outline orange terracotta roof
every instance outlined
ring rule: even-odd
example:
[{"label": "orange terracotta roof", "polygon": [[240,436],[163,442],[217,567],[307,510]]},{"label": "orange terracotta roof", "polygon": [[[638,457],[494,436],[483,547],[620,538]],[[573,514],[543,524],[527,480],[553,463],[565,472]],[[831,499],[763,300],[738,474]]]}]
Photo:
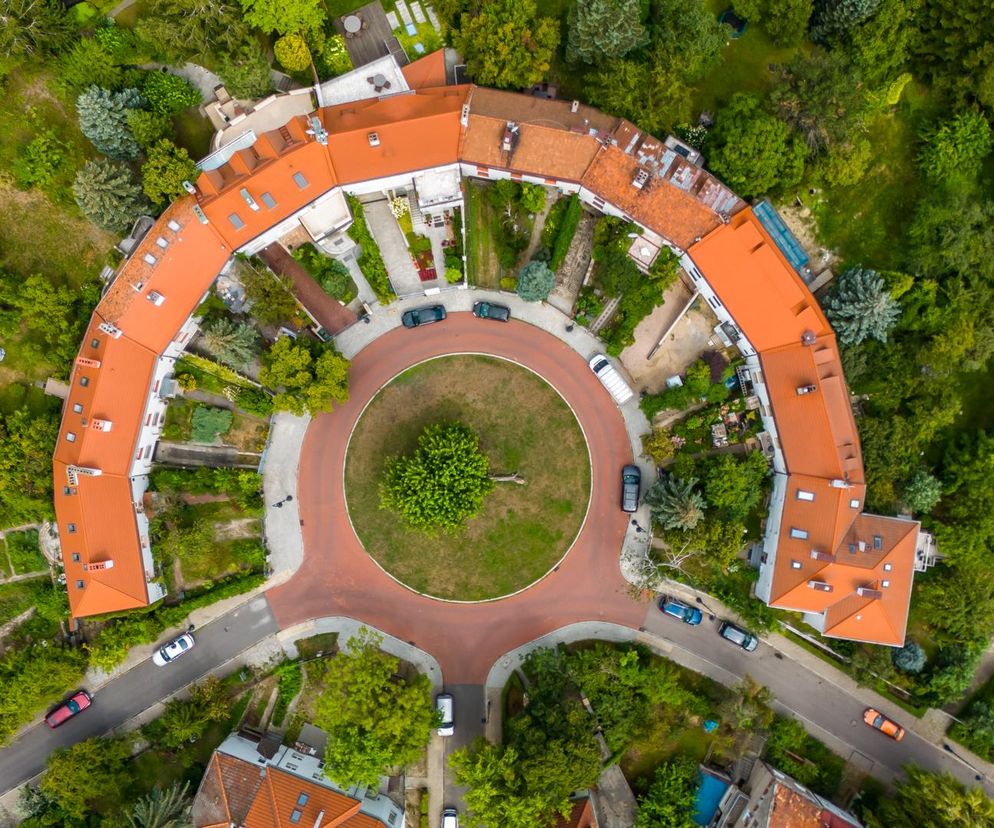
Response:
[{"label": "orange terracotta roof", "polygon": [[579,182],[600,149],[600,143],[591,136],[538,125],[522,125],[519,130],[519,136],[513,152],[504,152],[501,147],[507,120],[471,113],[460,152],[460,158],[465,163],[472,163],[483,167],[504,169],[534,175],[553,180]]},{"label": "orange terracotta roof", "polygon": [[574,801],[569,815],[565,818],[560,818],[554,828],[597,828],[592,802],[589,796],[584,797],[584,798]]},{"label": "orange terracotta roof", "polygon": [[[821,336],[811,346],[798,343],[762,352],[761,357],[762,370],[768,389],[788,472],[858,483],[865,482],[858,435],[840,359],[834,336]],[[798,389],[808,389],[813,385],[815,389],[799,395]]]},{"label": "orange terracotta roof", "polygon": [[551,100],[525,94],[474,86],[469,101],[472,113],[522,124],[540,125],[549,128],[561,130],[579,130],[586,133],[591,131],[609,134],[615,129],[619,119],[592,107],[577,102],[574,109],[574,103],[563,100]]},{"label": "orange terracotta roof", "polygon": [[859,823],[843,817],[838,813],[825,807],[813,798],[782,784],[777,784],[773,793],[766,828],[859,828]]},{"label": "orange terracotta roof", "polygon": [[439,49],[434,52],[402,67],[401,71],[410,89],[419,89],[445,86],[447,82],[444,49]]},{"label": "orange terracotta roof", "polygon": [[753,214],[750,207],[733,216],[729,224],[720,227],[690,249],[690,255],[741,330],[758,352],[799,342],[803,334],[809,330],[819,337],[832,334],[832,330],[817,302]]},{"label": "orange terracotta roof", "polygon": [[[212,757],[194,801],[193,820],[196,828],[212,828],[216,826],[240,825],[246,828],[288,828],[296,824],[317,828],[383,828],[383,822],[360,812],[361,801],[271,765],[262,766],[216,751]],[[291,822],[291,815],[296,811],[300,812],[296,822]],[[305,804],[298,804],[303,793],[307,798]]]},{"label": "orange terracotta roof", "polygon": [[130,339],[145,346],[157,354],[164,350],[201,299],[232,252],[232,248],[222,239],[214,225],[203,225],[193,213],[194,198],[187,196],[169,206],[117,274],[96,310],[102,319],[115,325]]},{"label": "orange terracotta roof", "polygon": [[[339,183],[346,184],[457,163],[461,129],[460,112],[468,94],[467,86],[452,86],[381,98],[360,101],[322,109],[324,124],[329,133],[329,148]],[[376,145],[371,141],[370,134],[375,134]]]},{"label": "orange terracotta roof", "polygon": [[[664,181],[654,180],[653,185],[638,189],[632,183],[640,169],[638,159],[613,146],[605,146],[594,159],[583,178],[583,186],[643,225],[662,235],[684,250],[718,226],[720,222],[718,215],[696,198],[694,194]],[[712,180],[707,174],[700,171],[702,183]]]},{"label": "orange terracotta roof", "polygon": [[[68,484],[66,464],[56,461],[53,468],[55,479],[55,505],[58,518],[70,608],[73,618],[140,607],[148,604],[147,580],[137,527],[130,479],[126,476],[104,475],[95,477],[80,475],[75,485]],[[113,565],[87,571],[86,567],[111,561]]]}]

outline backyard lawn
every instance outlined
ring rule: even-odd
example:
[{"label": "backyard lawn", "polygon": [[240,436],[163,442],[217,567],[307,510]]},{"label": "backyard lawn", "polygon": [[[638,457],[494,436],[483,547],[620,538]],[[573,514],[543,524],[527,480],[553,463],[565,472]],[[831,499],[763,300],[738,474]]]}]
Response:
[{"label": "backyard lawn", "polygon": [[[7,557],[13,574],[22,575],[31,573],[46,572],[49,568],[48,563],[39,548],[39,537],[36,529],[17,532],[7,532],[5,540]],[[0,559],[0,568],[6,568],[7,561]]]},{"label": "backyard lawn", "polygon": [[466,230],[468,250],[467,257],[468,280],[471,285],[482,288],[494,290],[498,289],[502,271],[496,255],[491,228],[493,219],[491,207],[483,196],[482,186],[468,180],[465,184],[466,190]]},{"label": "backyard lawn", "polygon": [[[582,432],[568,407],[553,389],[526,369],[490,357],[458,356],[432,360],[410,369],[393,380],[372,401],[353,432],[346,462],[346,493],[352,522],[367,551],[389,572],[416,591],[457,600],[477,600],[505,595],[528,585],[548,571],[563,556],[582,523],[590,493],[590,462]],[[489,457],[491,474],[518,472],[528,484],[498,483],[486,499],[481,513],[456,532],[431,535],[407,528],[397,515],[380,509],[379,488],[387,458],[412,452],[425,425],[454,421],[462,422],[479,434],[481,450]]]}]

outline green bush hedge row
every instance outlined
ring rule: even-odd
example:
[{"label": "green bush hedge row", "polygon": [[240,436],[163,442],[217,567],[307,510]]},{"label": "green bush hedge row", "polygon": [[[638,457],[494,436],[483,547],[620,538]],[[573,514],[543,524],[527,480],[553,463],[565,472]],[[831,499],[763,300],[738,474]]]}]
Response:
[{"label": "green bush hedge row", "polygon": [[364,215],[362,204],[354,196],[346,196],[353,216],[353,223],[347,233],[361,248],[361,254],[357,261],[362,272],[381,303],[388,304],[394,296],[379,249],[368,228]]}]

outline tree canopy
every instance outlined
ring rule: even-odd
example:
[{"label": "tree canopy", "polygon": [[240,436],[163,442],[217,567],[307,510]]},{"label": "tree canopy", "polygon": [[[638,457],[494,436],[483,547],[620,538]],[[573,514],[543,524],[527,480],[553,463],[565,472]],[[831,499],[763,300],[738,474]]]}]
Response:
[{"label": "tree canopy", "polygon": [[518,273],[517,292],[520,297],[527,301],[543,301],[547,299],[555,285],[555,275],[544,261],[537,261],[528,262]]},{"label": "tree canopy", "polygon": [[119,233],[126,233],[138,216],[150,210],[150,205],[141,187],[135,180],[131,171],[126,165],[105,159],[97,159],[87,163],[77,174],[73,187],[73,194],[80,209],[92,222],[109,231]]},{"label": "tree canopy", "polygon": [[843,345],[857,345],[870,337],[886,343],[889,333],[901,316],[901,306],[891,295],[883,279],[874,271],[862,268],[850,268],[844,272],[838,281],[833,292],[826,302],[826,313]]},{"label": "tree canopy", "polygon": [[643,6],[640,0],[574,0],[569,12],[568,21],[567,59],[572,62],[596,63],[601,60],[610,60],[620,58],[635,49],[641,48],[649,42],[649,32],[643,21]]},{"label": "tree canopy", "polygon": [[154,204],[163,205],[181,196],[185,192],[184,182],[194,181],[198,173],[196,164],[189,156],[186,149],[177,146],[167,139],[161,139],[148,149],[147,159],[142,168],[143,192]]},{"label": "tree canopy", "polygon": [[307,412],[313,414],[331,410],[333,402],[347,402],[349,361],[335,350],[333,345],[281,336],[264,356],[259,378],[263,385],[274,390],[273,405],[276,410],[286,410],[299,415]]},{"label": "tree canopy", "polygon": [[117,93],[92,85],[88,90],[79,96],[76,105],[81,130],[99,152],[114,160],[128,160],[136,158],[142,149],[131,133],[128,123],[128,116],[131,111],[142,108],[144,101],[137,89],[127,89]]},{"label": "tree canopy", "polygon": [[695,802],[698,783],[698,772],[697,765],[692,759],[678,758],[663,763],[656,769],[652,783],[645,795],[639,799],[636,817],[635,828],[692,828],[695,824],[691,817],[695,812]]},{"label": "tree canopy", "polygon": [[398,679],[399,660],[380,650],[382,636],[361,627],[358,634],[349,639],[346,649],[325,663],[320,679],[321,691],[315,702],[314,723],[329,735],[325,755],[325,773],[336,783],[345,787],[355,784],[364,784],[375,788],[382,774],[418,761],[430,739],[432,727],[437,725],[437,715],[431,702],[431,683],[423,673],[407,679]]},{"label": "tree canopy", "polygon": [[318,32],[322,29],[325,19],[325,6],[318,0],[240,0],[244,14],[244,20],[251,25],[268,33],[276,32],[281,35],[292,34],[302,34]]}]

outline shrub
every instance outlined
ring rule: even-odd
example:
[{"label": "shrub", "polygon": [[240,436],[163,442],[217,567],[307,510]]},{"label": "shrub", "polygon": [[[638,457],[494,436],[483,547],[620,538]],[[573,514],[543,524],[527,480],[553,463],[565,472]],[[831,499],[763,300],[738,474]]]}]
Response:
[{"label": "shrub", "polygon": [[251,99],[263,97],[271,91],[273,87],[269,64],[264,54],[256,47],[246,46],[234,53],[220,55],[218,72],[230,94],[235,98]]},{"label": "shrub", "polygon": [[69,92],[77,92],[93,86],[109,89],[119,88],[123,73],[120,67],[116,65],[113,57],[100,43],[93,39],[84,37],[78,41],[61,59],[58,66],[59,83]]},{"label": "shrub", "polygon": [[128,127],[135,140],[143,147],[149,147],[172,132],[172,126],[171,119],[166,115],[145,110],[133,110],[128,113],[126,118]]},{"label": "shrub", "polygon": [[181,196],[184,192],[184,182],[192,181],[198,173],[195,162],[189,157],[186,149],[177,146],[167,139],[162,139],[148,149],[148,158],[141,170],[144,191],[151,201],[159,205],[167,203]]},{"label": "shrub", "polygon": [[173,115],[201,103],[201,93],[185,79],[171,73],[160,71],[146,72],[142,92],[152,111],[164,115]]},{"label": "shrub", "polygon": [[271,717],[272,724],[279,727],[284,722],[289,705],[301,690],[303,683],[303,675],[301,666],[297,661],[283,663],[274,671],[278,677],[278,696]]},{"label": "shrub", "polygon": [[511,291],[515,291],[517,286],[518,281],[516,277],[510,276],[502,277],[499,281],[499,285],[502,290]]},{"label": "shrub", "polygon": [[353,216],[353,223],[347,233],[362,249],[357,262],[363,274],[381,303],[386,304],[390,302],[394,295],[380,251],[368,228],[361,203],[355,196],[346,196]]},{"label": "shrub", "polygon": [[327,39],[322,55],[322,62],[326,77],[338,76],[352,70],[353,65],[345,45],[343,36],[335,34]]},{"label": "shrub", "polygon": [[214,443],[218,436],[224,433],[230,428],[232,421],[232,412],[228,410],[201,405],[197,405],[194,411],[192,419],[192,441],[198,443]]},{"label": "shrub", "polygon": [[262,417],[269,417],[273,412],[272,399],[268,393],[259,388],[232,386],[236,389],[233,401],[242,411]]},{"label": "shrub", "polygon": [[447,266],[445,270],[445,278],[449,284],[456,284],[461,282],[463,278],[463,274],[461,268]]},{"label": "shrub", "polygon": [[297,34],[288,34],[279,38],[274,45],[274,54],[276,59],[288,73],[299,73],[304,71],[311,65],[311,58],[310,51],[304,38]]},{"label": "shrub", "polygon": [[[566,207],[560,223],[550,246],[551,252],[549,263],[549,268],[554,271],[558,270],[564,261],[577,229],[582,215],[582,205],[577,195],[574,194],[565,199]],[[556,204],[562,203],[562,199]]]},{"label": "shrub", "polygon": [[51,185],[66,166],[67,159],[65,143],[59,140],[52,129],[46,129],[34,137],[30,142],[19,149],[13,164],[14,177],[18,187],[25,189],[32,187],[46,188]]},{"label": "shrub", "polygon": [[892,659],[895,667],[906,673],[915,674],[920,673],[923,669],[926,663],[926,655],[922,647],[913,641],[909,639],[902,648],[898,649],[892,650]]},{"label": "shrub", "polygon": [[522,268],[518,275],[517,288],[518,295],[526,301],[545,301],[555,286],[555,275],[544,262],[533,261]]}]

